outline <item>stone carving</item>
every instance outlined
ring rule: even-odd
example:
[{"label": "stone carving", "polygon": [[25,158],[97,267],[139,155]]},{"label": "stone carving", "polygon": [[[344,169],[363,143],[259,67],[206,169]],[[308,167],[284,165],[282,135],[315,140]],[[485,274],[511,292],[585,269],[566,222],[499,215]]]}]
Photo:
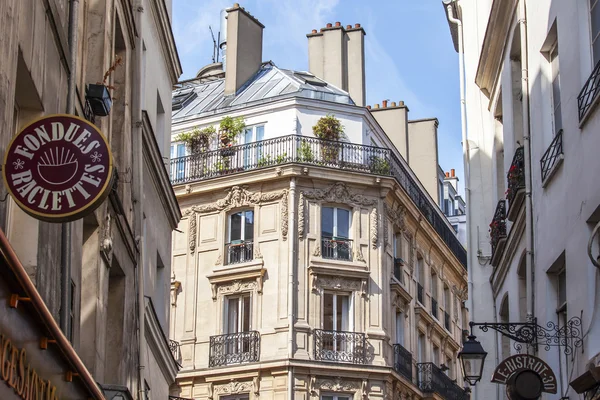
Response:
[{"label": "stone carving", "polygon": [[310,377],[309,387],[309,391],[310,395],[316,395],[316,376],[312,375]]},{"label": "stone carving", "polygon": [[394,396],[393,386],[391,382],[387,381],[385,382],[384,395],[384,400],[393,400]]},{"label": "stone carving", "polygon": [[319,244],[317,243],[314,250],[313,255],[313,256],[317,257],[321,257],[321,249]]},{"label": "stone carving", "polygon": [[213,300],[216,300],[218,294],[226,295],[238,293],[245,291],[251,291],[259,287],[257,281],[253,280],[244,281],[240,280],[235,280],[224,284],[212,284],[212,296]]},{"label": "stone carving", "polygon": [[362,195],[351,193],[345,184],[341,182],[337,182],[328,188],[323,190],[318,190],[303,192],[301,190],[299,197],[298,224],[298,234],[300,239],[304,238],[305,228],[305,198],[321,202],[329,202],[346,204],[353,207],[368,207],[377,205],[377,199],[370,199]]},{"label": "stone carving", "polygon": [[254,377],[253,376],[253,380],[252,384],[253,388],[252,391],[255,397],[259,397],[260,393],[260,380],[258,376]]},{"label": "stone carving", "polygon": [[369,389],[368,381],[367,379],[363,379],[362,382],[361,390],[361,394],[363,399],[368,399]]},{"label": "stone carving", "polygon": [[215,266],[221,266],[223,263],[223,255],[221,251],[219,251],[218,256],[215,262]]},{"label": "stone carving", "polygon": [[357,244],[354,254],[354,259],[359,262],[366,262],[362,253],[362,251],[360,247],[360,244]]},{"label": "stone carving", "polygon": [[371,242],[374,250],[375,249],[377,248],[378,236],[378,215],[377,208],[374,208],[371,213],[370,218],[370,230]]},{"label": "stone carving", "polygon": [[192,189],[191,185],[187,184],[185,187],[185,193],[187,194],[191,193]]},{"label": "stone carving", "polygon": [[390,207],[385,203],[383,204],[385,217],[384,220],[384,227],[383,231],[384,237],[384,242],[387,246],[389,238],[388,234],[389,232],[389,228],[387,219],[388,217],[393,226],[393,230],[396,231],[397,230],[404,233],[406,232],[406,223],[405,225],[406,208],[402,205],[398,205],[394,207]]},{"label": "stone carving", "polygon": [[360,292],[364,297],[367,293],[367,279],[352,279],[339,276],[326,276],[328,275],[319,276],[313,273],[311,283],[313,292],[317,293],[321,289],[330,289],[352,291]]},{"label": "stone carving", "polygon": [[253,255],[254,259],[263,259],[262,252],[261,254],[260,249],[258,243],[256,243],[253,247]]},{"label": "stone carving", "polygon": [[194,255],[196,245],[197,235],[197,217],[194,213],[189,216],[189,226],[188,230],[189,234],[189,245],[190,253]]},{"label": "stone carving", "polygon": [[230,394],[235,394],[249,392],[253,389],[253,382],[244,382],[232,381],[228,383],[223,385],[218,385],[214,390],[214,394],[220,395],[223,394],[225,395]]},{"label": "stone carving", "polygon": [[213,391],[214,393],[213,383],[209,381],[207,389],[208,393],[208,399],[211,400],[213,399]]},{"label": "stone carving", "polygon": [[362,389],[362,383],[356,382],[358,381],[346,380],[339,377],[332,379],[319,379],[317,382],[317,387],[322,390],[332,391],[337,392],[343,392],[356,391]]},{"label": "stone carving", "polygon": [[204,213],[220,211],[228,211],[234,208],[253,206],[266,202],[281,200],[281,228],[283,240],[287,240],[288,230],[288,189],[276,192],[264,193],[260,193],[251,192],[244,188],[239,186],[233,186],[228,192],[227,197],[210,204],[193,206],[183,214],[186,215],[193,213]]}]

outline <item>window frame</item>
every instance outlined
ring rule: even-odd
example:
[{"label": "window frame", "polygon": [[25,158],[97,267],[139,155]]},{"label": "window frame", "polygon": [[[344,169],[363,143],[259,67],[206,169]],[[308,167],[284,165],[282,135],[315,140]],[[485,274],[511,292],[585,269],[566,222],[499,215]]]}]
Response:
[{"label": "window frame", "polygon": [[255,231],[254,233],[255,228],[254,209],[244,209],[233,212],[229,213],[227,217],[227,242],[231,245],[232,221],[231,222],[232,216],[242,213],[243,217],[240,222],[240,234],[241,238],[239,239],[241,243],[247,242],[246,235],[246,225],[245,221],[247,221],[245,214],[249,212],[252,213],[252,219],[253,229],[252,238],[252,242],[254,241]]},{"label": "window frame", "polygon": [[[563,129],[562,108],[561,86],[560,77],[560,57],[559,52],[558,41],[557,39],[548,52],[548,58],[550,73],[550,79],[552,112],[553,137],[557,135],[559,131]],[[558,91],[557,89],[558,96],[556,96],[554,86],[556,78],[558,81]],[[557,126],[557,115],[560,122],[560,126]],[[553,64],[556,59],[556,66]],[[558,103],[557,105],[556,98],[558,97]]]},{"label": "window frame", "polygon": [[[223,334],[232,334],[248,332],[252,331],[252,309],[253,297],[251,292],[243,292],[238,294],[226,295],[224,296],[223,307],[223,325],[222,323]],[[237,300],[238,304],[238,315],[236,323],[237,326],[236,331],[231,331],[229,324],[230,320],[229,316],[230,312],[229,305],[231,300]],[[243,324],[246,314],[244,308],[244,299],[248,299],[248,331],[244,330]],[[239,310],[243,311],[240,314]]]},{"label": "window frame", "polygon": [[598,21],[597,31],[594,35],[594,27],[593,14],[596,7],[600,7],[600,0],[591,0],[588,2],[589,6],[589,15],[588,13],[589,18],[590,38],[590,47],[592,58],[592,70],[599,61],[600,63],[600,54],[595,54],[594,50],[594,46],[598,40],[600,42],[600,21]]},{"label": "window frame", "polygon": [[[344,332],[355,332],[354,303],[354,297],[352,292],[345,292],[327,291],[323,291],[323,300],[321,310],[321,325],[322,329],[327,331]],[[336,328],[337,322],[337,303],[338,297],[348,297],[347,317],[346,315],[348,328],[349,329],[345,330]],[[328,295],[332,295],[332,309],[333,313],[332,316],[332,329],[325,329],[325,302]],[[344,316],[342,314],[342,319]],[[342,325],[344,324],[342,320]]]},{"label": "window frame", "polygon": [[[352,210],[348,208],[335,206],[322,206],[321,215],[321,221],[323,221],[323,210],[329,208],[333,210],[332,235],[332,239],[346,239],[351,240],[352,226]],[[338,210],[343,210],[348,212],[348,237],[343,237],[338,235]],[[321,238],[325,237],[323,234],[323,223],[321,223]]]}]

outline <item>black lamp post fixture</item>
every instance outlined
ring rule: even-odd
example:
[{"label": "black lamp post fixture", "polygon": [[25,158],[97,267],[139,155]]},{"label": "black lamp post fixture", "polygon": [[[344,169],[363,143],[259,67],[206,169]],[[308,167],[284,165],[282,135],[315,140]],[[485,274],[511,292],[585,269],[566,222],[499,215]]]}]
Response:
[{"label": "black lamp post fixture", "polygon": [[464,378],[472,387],[481,379],[485,360],[487,354],[473,333],[473,327],[477,325],[481,331],[486,332],[490,329],[494,330],[514,341],[514,348],[520,352],[523,344],[538,351],[538,345],[543,345],[547,352],[553,346],[559,346],[564,348],[564,352],[567,356],[572,353],[574,348],[578,348],[583,346],[580,317],[573,317],[564,326],[560,326],[550,320],[545,327],[538,325],[535,317],[531,322],[515,323],[482,323],[470,322],[470,334],[463,346],[463,350],[458,354],[463,371]]}]

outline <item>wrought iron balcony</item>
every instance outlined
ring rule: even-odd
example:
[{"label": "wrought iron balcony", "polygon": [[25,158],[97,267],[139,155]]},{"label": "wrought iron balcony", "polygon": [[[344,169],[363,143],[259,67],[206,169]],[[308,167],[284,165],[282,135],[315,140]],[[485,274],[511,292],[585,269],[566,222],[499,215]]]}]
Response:
[{"label": "wrought iron balcony", "polygon": [[412,364],[412,354],[400,344],[393,344],[394,358],[394,368],[399,374],[403,376],[408,380],[412,382],[413,371]]},{"label": "wrought iron balcony", "polygon": [[395,258],[394,261],[394,270],[393,274],[394,276],[400,283],[405,284],[403,271],[404,261],[402,258]]},{"label": "wrought iron balcony", "polygon": [[314,354],[315,360],[329,361],[336,362],[358,364],[366,364],[366,339],[365,334],[353,332],[334,331],[315,329],[313,334],[314,338]]},{"label": "wrought iron balcony", "polygon": [[227,257],[227,265],[234,264],[250,261],[253,260],[253,241],[239,241],[241,242],[229,243],[225,245]]},{"label": "wrought iron balcony", "polygon": [[352,240],[345,238],[322,237],[322,256],[323,258],[339,260],[352,261]]},{"label": "wrought iron balcony", "polygon": [[580,125],[584,122],[593,107],[597,102],[598,96],[600,93],[600,60],[595,66],[591,74],[578,95],[578,101],[579,121]]},{"label": "wrought iron balcony", "polygon": [[431,302],[431,309],[432,315],[434,318],[438,319],[438,303],[436,299],[432,297]]},{"label": "wrought iron balcony", "polygon": [[417,283],[417,298],[418,302],[424,305],[424,293],[423,286],[419,283]]},{"label": "wrought iron balcony", "polygon": [[503,250],[507,238],[506,221],[506,204],[503,199],[498,202],[491,224],[490,222],[490,241],[492,253],[491,259],[491,263],[493,266],[497,265]]},{"label": "wrought iron balcony", "polygon": [[507,177],[508,188],[506,192],[506,199],[508,203],[509,216],[509,220],[514,220],[522,202],[524,197],[525,181],[524,156],[524,148],[522,146],[516,149]]},{"label": "wrought iron balcony", "polygon": [[451,330],[451,320],[450,315],[449,313],[445,311],[444,314],[444,324],[445,328],[449,331]]},{"label": "wrought iron balcony", "polygon": [[174,340],[169,340],[169,348],[177,364],[181,366],[181,354],[180,343]]},{"label": "wrought iron balcony", "polygon": [[562,138],[563,130],[561,129],[555,136],[549,147],[545,152],[540,161],[541,165],[541,173],[542,183],[545,183],[548,178],[554,173],[556,167],[562,162],[563,156],[563,145]]},{"label": "wrought iron balcony", "polygon": [[210,336],[209,367],[214,367],[253,362],[259,361],[260,353],[260,334],[256,331],[250,331],[214,336]]},{"label": "wrought iron balcony", "polygon": [[375,175],[393,177],[404,190],[426,219],[465,268],[467,263],[466,251],[437,207],[409,172],[402,162],[390,149],[344,142],[329,141],[316,138],[297,135],[289,135],[247,144],[209,151],[184,157],[175,158],[170,161],[171,182],[175,185],[216,178],[225,175],[244,172],[287,163],[293,163],[338,169]]},{"label": "wrought iron balcony", "polygon": [[426,363],[417,363],[417,383],[420,390],[425,393],[436,393],[446,400],[468,400],[470,397],[466,391],[455,383],[456,382],[442,372],[435,364],[430,362]]}]

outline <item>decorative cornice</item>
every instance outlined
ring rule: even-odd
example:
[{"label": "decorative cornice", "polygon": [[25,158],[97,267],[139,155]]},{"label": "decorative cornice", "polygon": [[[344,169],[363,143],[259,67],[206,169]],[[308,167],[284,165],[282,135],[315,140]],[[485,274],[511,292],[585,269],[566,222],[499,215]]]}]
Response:
[{"label": "decorative cornice", "polygon": [[[346,184],[342,182],[336,182],[327,189],[310,191],[301,191],[299,197],[298,224],[298,234],[300,239],[304,238],[305,228],[305,199],[308,199],[320,202],[326,202],[346,204],[355,207],[372,207],[377,205],[377,199],[372,199],[362,195],[353,193],[349,190]],[[371,219],[371,239],[375,246],[377,241],[377,212],[376,209],[372,212]]]},{"label": "decorative cornice", "polygon": [[226,384],[218,385],[214,386],[213,395],[224,395],[231,394],[248,393],[254,390],[253,383],[249,381],[247,382],[240,382],[231,380],[233,381]]},{"label": "decorative cornice", "polygon": [[255,291],[261,295],[263,287],[263,279],[266,271],[263,267],[262,259],[260,262],[255,262],[251,265],[243,267],[236,266],[235,268],[219,271],[207,276],[208,279],[211,284],[212,295],[212,299],[216,300],[218,294],[232,294],[247,291]]},{"label": "decorative cornice", "polygon": [[507,39],[509,35],[513,16],[515,12],[517,4],[517,0],[494,0],[492,4],[487,27],[480,55],[475,81],[485,95],[489,98],[494,89],[501,68],[501,64],[505,54]]}]

